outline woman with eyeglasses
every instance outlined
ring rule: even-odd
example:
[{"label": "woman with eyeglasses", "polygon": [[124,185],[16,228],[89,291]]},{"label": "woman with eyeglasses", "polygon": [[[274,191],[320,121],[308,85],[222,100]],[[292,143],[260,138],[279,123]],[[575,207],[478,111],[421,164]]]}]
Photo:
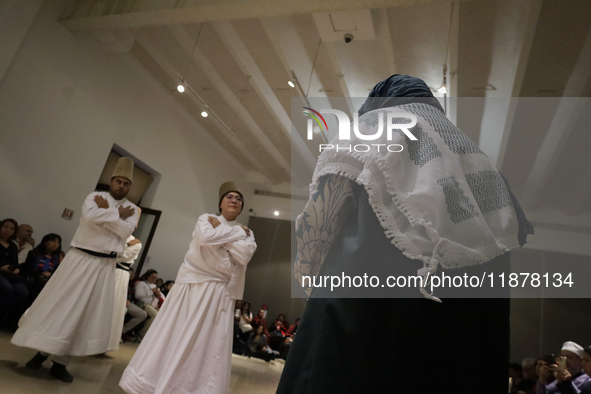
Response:
[{"label": "woman with eyeglasses", "polygon": [[175,283],[154,322],[124,373],[119,385],[129,394],[157,393],[200,392],[225,394],[229,392],[234,309],[235,300],[243,297],[246,266],[257,248],[252,231],[235,220],[243,210],[244,198],[239,188],[234,182],[226,182],[219,189],[219,214],[203,214],[198,219],[189,249],[179,270]]}]

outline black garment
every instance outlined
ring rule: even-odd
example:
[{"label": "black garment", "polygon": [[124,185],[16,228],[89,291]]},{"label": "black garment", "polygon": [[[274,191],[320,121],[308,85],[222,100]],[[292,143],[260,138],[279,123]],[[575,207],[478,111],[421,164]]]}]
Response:
[{"label": "black garment", "polygon": [[433,106],[444,112],[439,101],[433,95],[430,89],[425,82],[418,78],[406,75],[396,74],[376,84],[370,93],[366,101],[361,107],[358,112],[359,116],[367,112],[380,108],[392,107],[405,104],[414,103],[425,103]]},{"label": "black garment", "polygon": [[8,265],[12,268],[18,268],[18,249],[17,245],[13,242],[9,242],[9,246],[5,247],[4,245],[0,244],[0,267]]},{"label": "black garment", "polygon": [[[510,302],[507,289],[501,290],[497,299],[459,298],[445,298],[451,294],[440,288],[436,294],[444,300],[441,304],[422,298],[382,298],[378,299],[328,298],[310,298],[288,356],[277,392],[281,394],[403,393],[408,394],[465,393],[467,388],[476,389],[479,394],[507,392],[507,367],[509,360],[509,322]],[[335,240],[319,275],[339,275],[344,270],[351,275],[379,272],[383,275],[415,275],[422,263],[406,258],[386,237],[368,201],[368,194],[362,186],[357,185],[354,189],[356,209],[349,214],[340,237]],[[509,254],[504,254],[481,266],[461,270],[446,271],[448,275],[477,275],[493,268],[507,270],[510,264]],[[409,297],[418,295],[418,288],[402,290]]]}]

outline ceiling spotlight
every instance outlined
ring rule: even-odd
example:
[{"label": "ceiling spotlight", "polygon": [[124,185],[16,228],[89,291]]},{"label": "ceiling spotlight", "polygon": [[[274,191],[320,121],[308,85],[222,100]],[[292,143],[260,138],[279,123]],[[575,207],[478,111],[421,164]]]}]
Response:
[{"label": "ceiling spotlight", "polygon": [[295,84],[290,80],[289,79],[288,84],[291,88],[295,88]]},{"label": "ceiling spotlight", "polygon": [[441,86],[441,87],[438,88],[437,91],[438,92],[442,94],[447,94],[448,90],[447,92],[447,89],[445,81]]},{"label": "ceiling spotlight", "polygon": [[274,215],[277,216],[279,216],[279,211],[274,211]]},{"label": "ceiling spotlight", "polygon": [[204,109],[201,113],[201,116],[205,118],[206,117],[208,117],[208,112],[205,110]]},{"label": "ceiling spotlight", "polygon": [[185,89],[184,85],[180,84],[177,87],[178,92],[182,93],[186,90]]},{"label": "ceiling spotlight", "polygon": [[314,126],[313,131],[315,133],[320,133],[321,130],[320,127],[316,126]]}]

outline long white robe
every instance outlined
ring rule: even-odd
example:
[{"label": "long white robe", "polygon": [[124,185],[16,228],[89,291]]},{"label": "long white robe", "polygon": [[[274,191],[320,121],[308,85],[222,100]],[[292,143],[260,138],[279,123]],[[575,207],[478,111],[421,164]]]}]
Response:
[{"label": "long white robe", "polygon": [[[129,280],[130,276],[129,271],[121,269],[116,269],[115,289],[113,315],[112,320],[111,335],[108,347],[108,351],[114,351],[118,350],[125,319]],[[142,243],[131,245],[127,245],[122,255],[117,262],[127,264],[131,267],[141,251]],[[127,244],[136,238],[131,236],[126,241]]]},{"label": "long white robe", "polygon": [[[119,385],[129,394],[170,394],[174,393],[209,394],[224,394],[229,392],[234,300],[242,297],[245,269],[256,249],[253,233],[249,237],[236,221],[228,222],[221,216],[205,214],[198,219],[190,248],[180,269],[174,285],[147,334],[124,373]],[[221,223],[216,229],[207,221],[208,216],[216,216]]]},{"label": "long white robe", "polygon": [[[110,336],[114,302],[115,270],[115,259],[93,256],[77,249],[72,248],[34,302],[19,322],[19,328],[15,333],[11,341],[14,345],[27,347],[58,356],[70,355],[79,356],[106,353]],[[126,240],[136,227],[141,210],[125,199],[115,200],[106,191],[88,195],[83,205],[80,224],[71,245],[103,253],[110,252],[123,252]],[[118,206],[134,206],[135,214],[125,220],[119,218]],[[94,201],[94,195],[102,195],[109,203],[109,209],[99,209]]]}]

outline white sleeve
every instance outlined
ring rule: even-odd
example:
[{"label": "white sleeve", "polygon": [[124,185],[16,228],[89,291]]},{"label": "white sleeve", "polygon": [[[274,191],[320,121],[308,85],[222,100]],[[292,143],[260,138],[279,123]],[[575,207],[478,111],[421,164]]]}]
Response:
[{"label": "white sleeve", "polygon": [[141,252],[142,244],[140,243],[129,246],[127,244],[121,258],[121,260],[125,262],[132,262],[138,257],[140,250]]},{"label": "white sleeve", "polygon": [[252,230],[251,229],[250,235],[245,239],[232,242],[228,242],[223,245],[224,248],[227,249],[230,254],[236,261],[242,265],[247,265],[251,259],[257,247]]},{"label": "white sleeve", "polygon": [[135,210],[133,215],[129,217],[124,220],[119,217],[119,212],[117,208],[115,208],[117,215],[118,220],[113,222],[108,222],[104,224],[106,228],[116,234],[120,237],[126,240],[134,231],[138,224],[141,210],[138,206],[132,206]]},{"label": "white sleeve", "polygon": [[117,207],[111,206],[105,209],[103,208],[99,208],[97,204],[94,200],[95,196],[100,195],[100,194],[95,192],[88,195],[85,200],[82,207],[82,218],[89,222],[96,224],[116,223],[119,219],[119,212]]},{"label": "white sleeve", "polygon": [[228,242],[232,242],[244,239],[246,238],[246,232],[239,226],[229,226],[224,224],[220,224],[215,229],[208,221],[209,214],[202,214],[199,218],[192,236],[200,246],[219,246]]}]

